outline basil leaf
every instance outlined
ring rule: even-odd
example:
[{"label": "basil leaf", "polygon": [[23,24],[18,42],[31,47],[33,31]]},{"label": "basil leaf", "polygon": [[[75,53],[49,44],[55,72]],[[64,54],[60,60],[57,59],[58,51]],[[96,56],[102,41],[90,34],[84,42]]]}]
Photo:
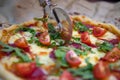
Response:
[{"label": "basil leaf", "polygon": [[3,43],[4,42],[0,42],[0,44],[3,48],[2,51],[7,52],[14,52],[14,54],[20,58],[25,62],[30,62],[31,61],[29,57],[25,54],[23,54],[21,49],[12,47],[8,45]]},{"label": "basil leaf", "polygon": [[110,51],[113,47],[113,45],[108,42],[104,41],[106,42],[104,42],[101,44],[99,46],[98,50],[101,51],[106,52]]},{"label": "basil leaf", "polygon": [[78,32],[78,30],[82,32],[85,31],[89,30],[88,29],[87,27],[80,22],[76,22],[75,25],[74,30],[77,30]]}]

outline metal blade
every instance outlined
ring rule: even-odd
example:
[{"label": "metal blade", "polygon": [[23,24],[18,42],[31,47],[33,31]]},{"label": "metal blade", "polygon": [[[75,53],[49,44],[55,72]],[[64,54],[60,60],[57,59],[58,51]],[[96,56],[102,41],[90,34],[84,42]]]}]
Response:
[{"label": "metal blade", "polygon": [[63,39],[67,42],[69,42],[70,38],[71,40],[72,34],[72,23],[68,15],[63,9],[56,7],[54,8],[53,9],[53,13],[56,20],[58,24],[60,34],[61,34],[62,39]]}]

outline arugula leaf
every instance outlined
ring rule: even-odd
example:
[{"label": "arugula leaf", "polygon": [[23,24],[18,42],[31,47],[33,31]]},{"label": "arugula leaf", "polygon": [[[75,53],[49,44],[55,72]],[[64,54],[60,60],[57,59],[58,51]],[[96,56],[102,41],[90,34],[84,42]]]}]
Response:
[{"label": "arugula leaf", "polygon": [[87,62],[87,66],[75,69],[76,68],[69,68],[68,71],[70,71],[73,75],[74,76],[80,76],[84,79],[90,80],[94,80],[94,77],[92,72],[93,70],[93,65],[91,63]]},{"label": "arugula leaf", "polygon": [[91,46],[90,48],[89,46],[85,44],[80,41],[80,38],[78,38],[72,37],[73,41],[73,42],[77,43],[81,45],[85,51],[86,52],[91,51],[89,52],[95,53],[91,50]]},{"label": "arugula leaf", "polygon": [[61,37],[59,32],[56,31],[53,25],[54,24],[48,23],[48,31],[50,35],[51,41],[51,46],[49,47],[59,46],[63,45],[65,42]]},{"label": "arugula leaf", "polygon": [[55,55],[57,58],[61,58],[65,57],[66,53],[67,52],[62,50],[62,49],[59,49],[55,50]]},{"label": "arugula leaf", "polygon": [[101,44],[99,46],[98,50],[101,51],[106,52],[110,51],[113,47],[113,45],[108,42],[104,41],[106,42],[104,42]]},{"label": "arugula leaf", "polygon": [[37,55],[35,60],[36,64],[38,67],[42,65],[39,61],[39,59]]},{"label": "arugula leaf", "polygon": [[85,31],[89,30],[88,29],[87,27],[80,22],[76,22],[75,25],[74,29],[78,31],[78,30],[82,32]]},{"label": "arugula leaf", "polygon": [[7,52],[16,52],[14,54],[20,58],[25,62],[30,62],[31,61],[29,57],[25,54],[23,54],[21,49],[12,47],[8,45],[3,43],[4,42],[0,42],[0,44],[3,48],[2,51]]},{"label": "arugula leaf", "polygon": [[22,26],[24,25],[19,25],[19,27],[20,28],[16,29],[16,32],[20,31],[24,31],[32,33],[32,35],[35,35],[36,33],[34,29],[28,27]]},{"label": "arugula leaf", "polygon": [[50,35],[50,38],[53,40],[57,39],[61,39],[60,33],[55,30],[54,26],[50,23],[48,23],[48,31]]},{"label": "arugula leaf", "polygon": [[60,62],[58,64],[63,67],[68,67],[69,66],[65,58],[66,54],[66,53],[68,50],[69,49],[65,49],[62,47],[58,47],[57,51],[56,49],[55,51],[55,55],[57,59],[56,58],[57,62]]}]

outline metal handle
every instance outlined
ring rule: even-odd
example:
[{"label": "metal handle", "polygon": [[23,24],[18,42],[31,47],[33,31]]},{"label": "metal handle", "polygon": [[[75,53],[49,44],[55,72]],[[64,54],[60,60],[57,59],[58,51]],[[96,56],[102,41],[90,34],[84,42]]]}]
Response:
[{"label": "metal handle", "polygon": [[39,0],[40,4],[43,8],[47,6],[47,5],[50,6],[51,4],[51,0]]}]

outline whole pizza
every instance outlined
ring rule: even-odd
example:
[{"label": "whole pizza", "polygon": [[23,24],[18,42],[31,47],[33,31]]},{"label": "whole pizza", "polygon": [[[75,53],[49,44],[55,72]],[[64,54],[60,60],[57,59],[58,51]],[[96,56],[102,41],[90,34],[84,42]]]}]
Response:
[{"label": "whole pizza", "polygon": [[71,40],[66,43],[66,41],[61,37],[65,35],[60,35],[60,33],[55,30],[56,22],[52,20],[48,20],[47,18],[36,18],[30,21],[22,23],[23,24],[13,25],[7,28],[3,28],[0,32],[0,77],[4,80],[120,80],[120,31],[114,26],[110,24],[97,22],[90,19],[84,16],[78,16],[73,15],[75,16],[71,16],[72,25],[73,27],[73,31]]}]

